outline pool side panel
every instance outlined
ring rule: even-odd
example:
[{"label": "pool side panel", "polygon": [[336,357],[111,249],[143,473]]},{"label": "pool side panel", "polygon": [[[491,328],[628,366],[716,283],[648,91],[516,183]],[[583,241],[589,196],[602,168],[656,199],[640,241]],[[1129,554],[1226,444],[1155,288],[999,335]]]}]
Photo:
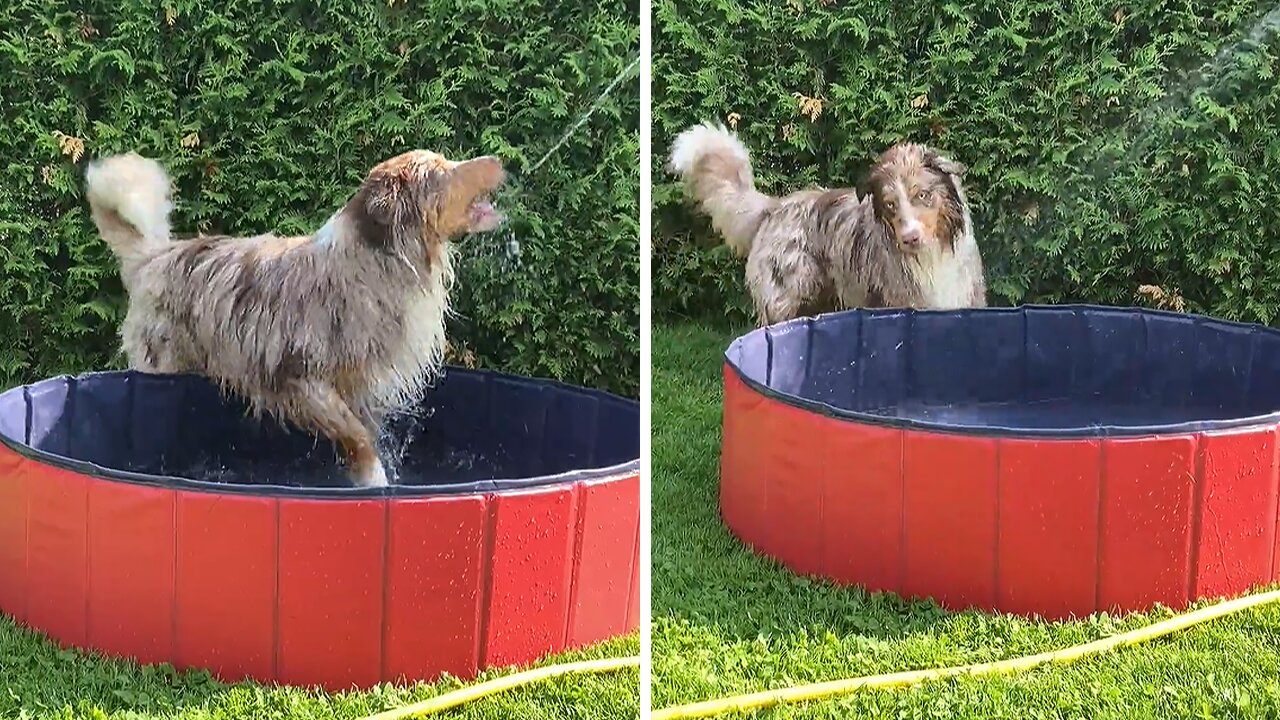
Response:
[{"label": "pool side panel", "polygon": [[1202,434],[1202,453],[1197,529],[1193,541],[1193,576],[1191,586],[1193,599],[1236,595],[1270,581],[1272,560],[1275,544],[1275,516],[1277,485],[1275,459],[1276,427],[1264,429]]},{"label": "pool side panel", "polygon": [[431,680],[446,672],[463,679],[474,677],[479,668],[478,648],[483,585],[484,535],[489,501],[483,495],[390,502],[389,511],[388,559],[382,680],[393,681],[403,678]]},{"label": "pool side panel", "polygon": [[567,588],[570,580],[578,493],[574,487],[518,493],[506,493],[493,496],[495,519],[492,546],[495,550],[490,571],[491,590],[488,601],[484,665],[506,665],[525,662],[564,649],[564,630],[569,608]]},{"label": "pool side panel", "polygon": [[997,491],[997,442],[989,438],[906,432],[903,446],[904,488],[904,564],[902,593],[909,596],[931,597],[947,608],[993,607],[996,601],[998,496]]},{"label": "pool side panel", "polygon": [[764,398],[731,375],[727,375],[724,398],[726,418],[733,418],[726,424],[722,461],[725,465],[722,472],[733,480],[721,486],[721,510],[724,521],[746,543],[761,552],[767,552],[769,539],[769,522],[767,501],[765,456],[768,450],[767,424],[768,410],[764,405]]},{"label": "pool side panel", "polygon": [[774,401],[764,400],[759,414],[761,435],[758,459],[764,464],[760,469],[764,479],[765,510],[763,514],[765,537],[763,543],[767,553],[800,574],[817,575],[823,572],[822,526],[823,491],[830,468],[827,459],[827,437],[822,419],[814,415]]},{"label": "pool side panel", "polygon": [[638,523],[636,533],[632,543],[632,563],[630,576],[626,619],[623,632],[633,632],[639,629],[641,622],[641,606],[643,591],[641,584],[641,535]]},{"label": "pool side panel", "polygon": [[276,678],[275,651],[278,567],[279,503],[273,498],[242,496],[221,496],[190,491],[177,493],[176,508],[177,542],[174,664],[181,668],[205,668],[227,683],[247,679],[272,680]]},{"label": "pool side panel", "polygon": [[1104,441],[1098,596],[1097,609],[1120,612],[1145,610],[1158,602],[1179,610],[1187,606],[1191,545],[1191,520],[1196,484],[1196,439],[1192,435],[1163,437],[1112,439]]},{"label": "pool side panel", "polygon": [[278,617],[278,680],[286,684],[316,686],[332,691],[370,687],[380,680],[386,513],[382,500],[325,501],[292,499],[280,501]]},{"label": "pool side panel", "polygon": [[89,611],[86,644],[109,655],[133,659],[144,664],[172,661],[174,643],[175,491],[91,480],[88,487]]},{"label": "pool side panel", "polygon": [[29,515],[28,484],[24,467],[29,461],[4,447],[0,447],[0,612],[4,612],[20,623],[27,620],[28,563],[27,532]]},{"label": "pool side panel", "polygon": [[1084,616],[1092,612],[1096,601],[1099,492],[1101,461],[1100,440],[1001,440],[999,446],[998,591],[995,605],[1007,612],[1057,619]]},{"label": "pool side panel", "polygon": [[565,647],[580,647],[626,632],[631,578],[639,526],[639,477],[634,475],[621,480],[603,483],[586,483],[582,485],[571,590],[571,601],[565,639]]},{"label": "pool side panel", "polygon": [[902,586],[903,558],[903,431],[823,418],[816,434],[824,438],[826,470],[821,498],[822,513],[820,525],[823,573],[843,583],[859,584],[872,591],[898,591]]},{"label": "pool side panel", "polygon": [[90,480],[78,474],[28,461],[25,474],[29,499],[27,624],[43,631],[64,646],[86,647],[87,642],[89,545],[88,540],[88,488]]}]

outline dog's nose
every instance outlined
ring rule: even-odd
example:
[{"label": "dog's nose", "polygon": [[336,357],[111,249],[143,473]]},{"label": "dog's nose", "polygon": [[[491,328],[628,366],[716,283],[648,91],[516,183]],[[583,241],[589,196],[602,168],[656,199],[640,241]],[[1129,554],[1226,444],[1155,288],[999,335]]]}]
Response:
[{"label": "dog's nose", "polygon": [[919,245],[922,239],[919,230],[915,229],[904,230],[901,236],[901,241],[905,247],[915,247]]}]

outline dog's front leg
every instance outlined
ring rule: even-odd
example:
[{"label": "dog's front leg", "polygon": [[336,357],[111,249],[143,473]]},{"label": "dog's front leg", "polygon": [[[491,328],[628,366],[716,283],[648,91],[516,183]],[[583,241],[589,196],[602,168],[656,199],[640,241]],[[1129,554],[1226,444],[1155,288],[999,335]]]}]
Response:
[{"label": "dog's front leg", "polygon": [[332,385],[317,380],[298,380],[291,383],[287,406],[294,421],[310,430],[324,434],[341,448],[355,485],[362,487],[384,487],[388,485],[386,471],[377,453],[376,442],[376,428],[371,432],[365,420],[353,410]]}]

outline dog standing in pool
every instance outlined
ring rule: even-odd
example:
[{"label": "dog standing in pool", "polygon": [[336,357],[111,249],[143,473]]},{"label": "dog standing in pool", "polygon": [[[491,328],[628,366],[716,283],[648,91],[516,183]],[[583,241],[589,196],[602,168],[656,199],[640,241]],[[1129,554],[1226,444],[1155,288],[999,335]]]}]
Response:
[{"label": "dog standing in pool", "polygon": [[131,367],[149,373],[201,373],[246,400],[255,414],[269,414],[330,438],[341,450],[356,486],[385,487],[388,478],[375,447],[384,414],[417,400],[443,363],[448,296],[452,278],[450,242],[468,233],[494,230],[503,220],[487,198],[505,179],[500,161],[489,156],[456,163],[430,151],[412,151],[382,162],[372,170],[351,198],[312,236],[170,237],[170,179],[158,163],[132,153],[94,161],[87,170],[87,195],[96,227],[118,258],[129,306],[120,334]]},{"label": "dog standing in pool", "polygon": [[904,307],[922,309],[949,309],[987,305],[983,266],[961,180],[966,168],[921,144],[894,145],[881,156],[869,175],[869,193],[860,197],[854,189],[809,189],[775,199],[756,190],[748,150],[735,135],[720,125],[708,123],[686,129],[674,142],[667,168],[684,180],[686,190],[736,254],[746,257],[746,280],[762,326],[812,314],[856,307]]}]

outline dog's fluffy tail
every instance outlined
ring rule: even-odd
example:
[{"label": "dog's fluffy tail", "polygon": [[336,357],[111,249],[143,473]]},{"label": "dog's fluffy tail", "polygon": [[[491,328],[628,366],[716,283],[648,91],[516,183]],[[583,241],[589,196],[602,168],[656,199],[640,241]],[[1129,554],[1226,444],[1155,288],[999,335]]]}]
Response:
[{"label": "dog's fluffy tail", "polygon": [[169,177],[158,162],[130,152],[91,162],[86,172],[87,195],[93,219],[102,237],[119,258],[126,282],[130,281],[138,265],[149,256],[164,248],[170,241],[169,215],[172,208]]},{"label": "dog's fluffy tail", "polygon": [[687,129],[675,138],[667,168],[684,180],[686,190],[704,213],[710,216],[713,226],[737,255],[744,256],[749,253],[755,233],[764,214],[776,203],[775,199],[758,192],[755,188],[749,152],[739,139],[722,125],[707,122]]}]

